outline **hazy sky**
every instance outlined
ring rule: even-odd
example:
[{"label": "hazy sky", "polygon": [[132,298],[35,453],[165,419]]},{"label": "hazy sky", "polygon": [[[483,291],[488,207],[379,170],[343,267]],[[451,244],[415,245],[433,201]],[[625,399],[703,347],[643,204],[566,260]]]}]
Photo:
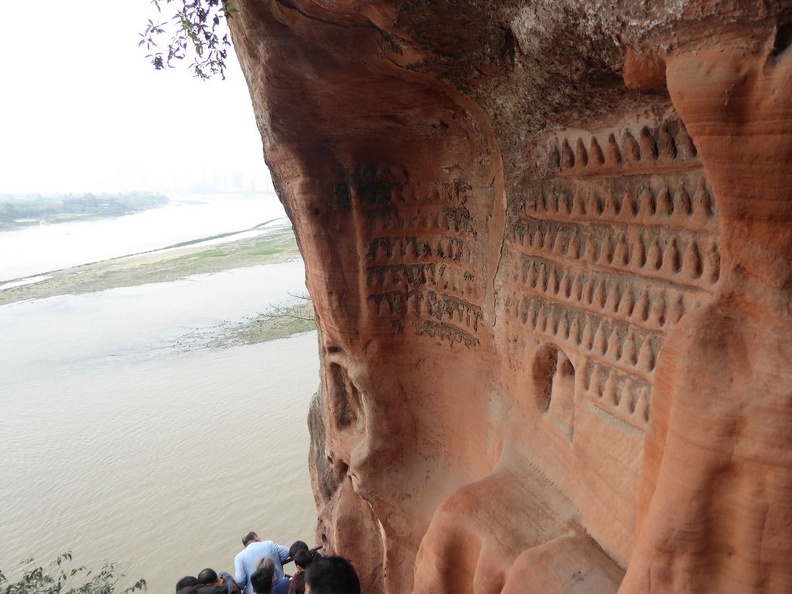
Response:
[{"label": "hazy sky", "polygon": [[185,66],[174,70],[154,71],[137,43],[148,19],[163,19],[149,0],[41,0],[22,2],[2,1],[4,24],[0,47],[0,193],[41,192],[119,191],[137,189],[176,190],[236,173],[257,177],[268,176],[246,86],[233,54],[226,81],[216,80],[205,82],[193,78]]}]

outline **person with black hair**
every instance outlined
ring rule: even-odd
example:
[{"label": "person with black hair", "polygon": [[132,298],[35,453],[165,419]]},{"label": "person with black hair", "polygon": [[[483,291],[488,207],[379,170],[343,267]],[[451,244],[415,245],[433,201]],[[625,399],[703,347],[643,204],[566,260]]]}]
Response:
[{"label": "person with black hair", "polygon": [[[236,583],[229,573],[221,571],[219,574],[211,568],[206,568],[200,572],[197,577],[198,582],[205,587],[220,587],[224,588],[224,594],[232,594],[239,591]],[[200,591],[198,594],[202,594]]]},{"label": "person with black hair", "polygon": [[206,585],[213,584],[219,580],[218,575],[216,571],[210,568],[205,568],[198,574],[197,579],[199,583]]},{"label": "person with black hair", "polygon": [[269,563],[260,565],[259,568],[254,571],[250,578],[250,581],[252,589],[255,594],[272,594],[273,589],[274,571],[274,564],[267,558],[261,560],[270,562]]},{"label": "person with black hair", "polygon": [[[287,594],[290,582],[289,576],[285,576],[282,578],[272,577],[272,594]],[[272,559],[268,557],[264,557],[257,562],[256,571],[260,570],[264,570],[275,576],[275,565]]]},{"label": "person with black hair", "polygon": [[298,540],[291,545],[289,549],[289,557],[293,560],[297,551],[301,549],[309,549],[308,545],[304,541]]},{"label": "person with black hair", "polygon": [[297,568],[296,573],[292,576],[287,594],[305,594],[305,571],[309,566],[318,554],[315,550],[308,549],[306,544],[305,548],[298,548],[293,555],[293,560]]},{"label": "person with black hair", "polygon": [[189,588],[193,588],[199,584],[198,579],[194,576],[185,576],[178,580],[176,584],[176,592],[178,593]]},{"label": "person with black hair", "polygon": [[319,556],[311,562],[305,574],[306,594],[361,594],[359,579],[354,568],[350,562],[342,557],[335,556],[323,557]]}]

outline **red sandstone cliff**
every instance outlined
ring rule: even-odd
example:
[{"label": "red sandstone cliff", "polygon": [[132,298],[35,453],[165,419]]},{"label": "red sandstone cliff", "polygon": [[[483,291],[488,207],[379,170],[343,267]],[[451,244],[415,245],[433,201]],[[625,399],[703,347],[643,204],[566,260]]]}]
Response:
[{"label": "red sandstone cliff", "polygon": [[268,163],[299,238],[318,319],[323,380],[311,413],[313,482],[320,513],[319,533],[329,548],[354,560],[368,593],[530,593],[791,592],[792,581],[792,224],[792,2],[771,0],[572,0],[562,3],[545,0],[236,0],[232,26],[236,48],[248,80]]}]

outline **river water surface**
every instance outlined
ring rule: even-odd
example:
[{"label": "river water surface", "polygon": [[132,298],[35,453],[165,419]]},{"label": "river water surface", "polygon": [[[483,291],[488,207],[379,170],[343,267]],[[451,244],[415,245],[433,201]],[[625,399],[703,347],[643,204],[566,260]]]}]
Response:
[{"label": "river water surface", "polygon": [[[177,579],[206,567],[230,571],[243,534],[250,530],[288,545],[298,538],[312,543],[315,515],[307,467],[308,435],[306,420],[309,401],[318,386],[318,358],[315,332],[260,344],[211,350],[190,348],[188,336],[238,322],[305,291],[303,263],[296,262],[231,270],[172,282],[16,303],[0,307],[0,569],[13,579],[19,562],[30,555],[43,563],[70,549],[78,563],[98,568],[104,561],[117,561],[131,579],[146,578],[151,592],[171,593]],[[245,229],[283,214],[265,200],[242,197],[228,202],[207,198],[203,202],[174,205],[120,219],[71,224],[67,232],[51,224],[49,243],[57,255],[48,260],[43,254],[41,228],[0,235],[0,279],[10,279],[215,234]],[[56,235],[82,247],[92,236],[96,251],[57,247]],[[191,211],[190,220],[172,218],[174,208]],[[137,216],[141,226],[129,222]]]}]

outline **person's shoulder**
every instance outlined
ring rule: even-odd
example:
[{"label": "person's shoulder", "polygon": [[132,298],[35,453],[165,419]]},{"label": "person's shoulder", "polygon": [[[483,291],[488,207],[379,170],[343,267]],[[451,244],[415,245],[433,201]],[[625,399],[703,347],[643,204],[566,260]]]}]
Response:
[{"label": "person's shoulder", "polygon": [[227,587],[224,585],[216,585],[214,586],[204,586],[198,587],[195,594],[227,594]]}]

